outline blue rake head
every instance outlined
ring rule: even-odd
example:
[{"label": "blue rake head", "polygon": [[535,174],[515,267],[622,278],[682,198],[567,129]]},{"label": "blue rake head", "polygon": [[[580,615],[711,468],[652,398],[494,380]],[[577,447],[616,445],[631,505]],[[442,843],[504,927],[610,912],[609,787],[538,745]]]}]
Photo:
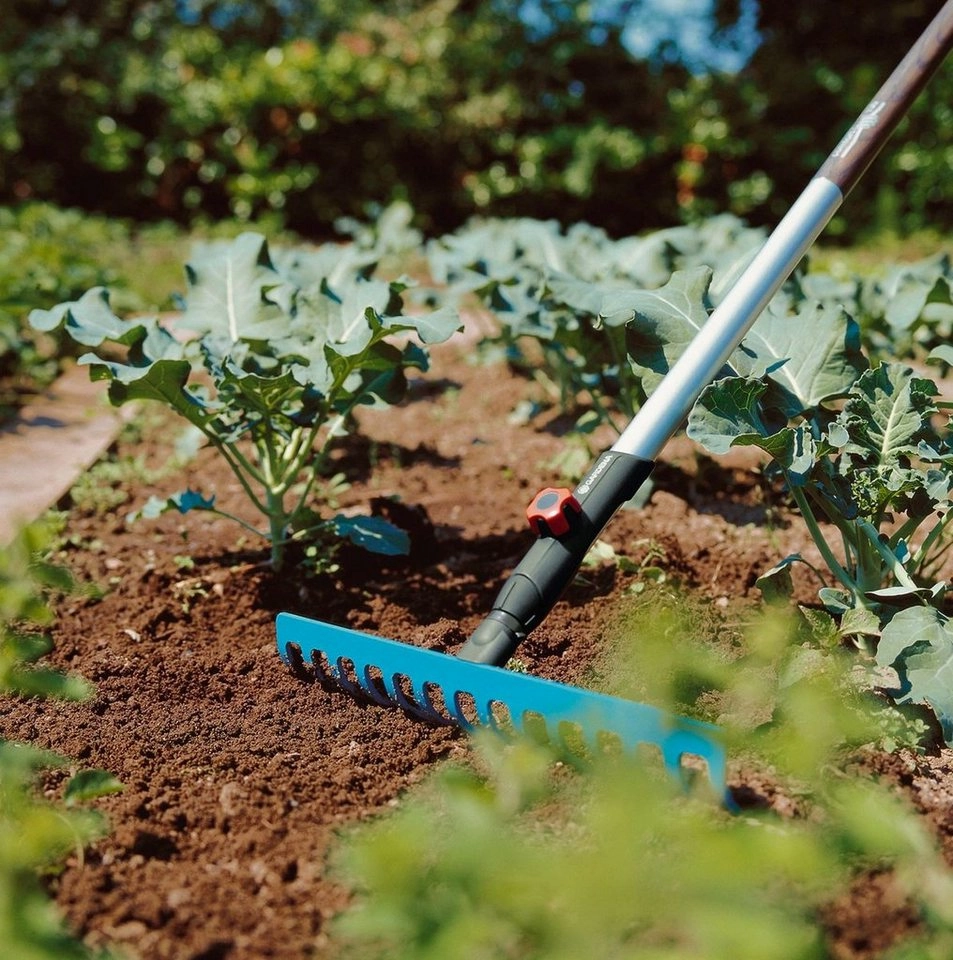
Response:
[{"label": "blue rake head", "polygon": [[580,742],[595,751],[614,738],[624,752],[634,752],[647,746],[657,748],[668,771],[684,777],[693,757],[706,763],[708,776],[718,796],[727,796],[725,750],[716,727],[693,719],[673,716],[654,707],[443,654],[283,612],[276,619],[278,651],[284,660],[298,671],[312,669],[317,679],[384,706],[396,706],[433,724],[459,726],[468,731],[482,726],[502,732],[513,730],[539,739],[541,732],[555,746],[565,746],[576,753]]}]

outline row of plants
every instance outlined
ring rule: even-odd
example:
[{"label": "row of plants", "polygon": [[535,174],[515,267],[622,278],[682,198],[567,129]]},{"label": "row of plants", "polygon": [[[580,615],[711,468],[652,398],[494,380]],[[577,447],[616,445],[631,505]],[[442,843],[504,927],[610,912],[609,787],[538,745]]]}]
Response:
[{"label": "row of plants", "polygon": [[[500,339],[511,361],[519,364],[525,343],[535,341],[544,353],[543,370],[554,387],[550,392],[565,409],[577,405],[580,393],[589,393],[590,407],[576,425],[577,431],[604,421],[620,432],[638,407],[646,387],[651,388],[712,307],[716,306],[767,235],[731,214],[723,214],[690,226],[680,226],[616,240],[590,224],[575,224],[565,229],[556,221],[477,219],[461,229],[428,242],[427,257],[432,277],[456,303],[475,297],[501,321]],[[862,330],[864,346],[875,357],[897,357],[920,361],[947,343],[953,322],[953,265],[948,251],[863,273],[834,264],[821,268],[806,260],[774,300],[773,311],[795,312],[799,304],[814,303],[841,308]],[[633,312],[652,313],[651,301],[658,296],[658,323],[667,327],[642,346],[634,338],[646,335],[632,322]],[[692,275],[693,290],[669,287],[646,298],[642,291],[660,291],[675,273],[708,267],[711,280]],[[643,358],[658,349],[669,359]],[[615,399],[614,409],[599,402],[607,396]],[[666,305],[668,297],[680,302]]]},{"label": "row of plants", "polygon": [[[953,314],[953,266],[947,253],[893,267],[879,275],[837,277],[804,264],[781,290],[728,361],[718,381],[704,388],[688,419],[687,435],[711,454],[724,454],[733,446],[758,446],[769,458],[766,477],[779,479],[804,521],[824,561],[819,598],[850,641],[898,673],[898,702],[927,702],[937,712],[948,740],[953,736],[953,697],[939,678],[952,654],[944,608],[945,582],[938,573],[951,543],[946,535],[953,477],[946,402],[931,379],[915,372],[933,363],[940,373],[953,359],[948,340]],[[575,428],[584,431],[604,422],[620,431],[691,341],[764,237],[728,215],[696,228],[683,227],[618,242],[587,226],[563,231],[554,222],[490,220],[431,243],[430,256],[435,274],[456,296],[476,296],[502,321],[501,341],[517,359],[525,342],[541,346],[542,370],[565,410],[577,408],[581,396],[586,402]],[[763,590],[791,592],[790,566],[805,559],[792,555],[761,577]]]},{"label": "row of plants", "polygon": [[[108,290],[98,286],[77,299],[29,316],[35,330],[62,331],[91,351],[80,358],[94,378],[108,381],[113,404],[156,399],[186,420],[227,462],[267,527],[253,530],[270,544],[272,568],[281,569],[290,549],[320,569],[343,538],[382,553],[407,552],[406,534],[380,518],[331,515],[314,502],[335,440],[354,427],[357,406],[396,404],[406,395],[407,371],[427,367],[426,345],[442,341],[459,327],[458,308],[477,299],[500,320],[499,340],[512,360],[527,365],[522,348],[529,341],[540,349],[532,371],[552,385],[566,410],[586,404],[574,427],[582,434],[605,422],[619,430],[682,353],[763,237],[731,216],[616,242],[588,224],[562,231],[556,223],[525,220],[480,222],[427,244],[432,285],[419,288],[405,277],[380,280],[374,274],[386,251],[414,249],[406,211],[361,232],[352,244],[271,251],[260,233],[198,247],[186,269],[188,286],[174,330],[153,317],[122,320],[111,311]],[[827,569],[816,569],[820,601],[848,641],[898,674],[896,699],[929,704],[953,739],[953,699],[938,678],[953,654],[953,638],[944,609],[945,582],[937,573],[947,554],[952,458],[945,409],[934,382],[903,362],[946,365],[953,355],[945,342],[953,315],[953,270],[948,256],[937,256],[871,277],[837,277],[804,264],[783,288],[728,361],[721,377],[703,390],[688,419],[687,434],[716,456],[735,446],[757,446],[767,455],[766,478],[778,481],[804,520]],[[141,511],[151,517],[167,510],[220,512],[208,491],[187,490]],[[790,568],[804,557],[785,557],[759,581],[766,592],[790,591]]]},{"label": "row of plants", "polygon": [[[0,943],[6,956],[52,960],[105,960],[105,954],[92,951],[68,931],[45,890],[45,879],[56,874],[70,856],[82,859],[84,847],[107,831],[107,820],[89,802],[122,789],[122,784],[106,770],[83,768],[61,755],[26,744],[0,738]],[[0,700],[15,697],[44,697],[83,702],[94,695],[93,688],[80,677],[52,669],[43,663],[53,644],[45,630],[53,619],[52,598],[78,589],[67,569],[51,562],[52,539],[50,529],[39,523],[23,528],[9,545],[0,548]],[[56,772],[56,787],[44,788],[44,779]]]}]

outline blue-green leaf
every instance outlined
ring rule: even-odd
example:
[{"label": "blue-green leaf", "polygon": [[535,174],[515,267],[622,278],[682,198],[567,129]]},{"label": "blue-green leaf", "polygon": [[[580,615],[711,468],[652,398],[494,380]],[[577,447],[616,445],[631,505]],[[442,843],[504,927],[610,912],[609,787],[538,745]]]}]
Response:
[{"label": "blue-green leaf", "polygon": [[608,326],[626,325],[626,347],[631,363],[643,379],[646,390],[652,390],[689,345],[708,320],[708,291],[713,272],[705,266],[676,272],[665,285],[657,290],[615,291],[605,296],[600,313],[601,320]]},{"label": "blue-green leaf", "polygon": [[577,313],[599,318],[606,297],[617,291],[600,284],[565,273],[552,273],[547,277],[546,284],[549,294],[559,302],[571,308]]},{"label": "blue-green leaf", "polygon": [[378,317],[386,311],[392,296],[390,285],[381,281],[365,281],[352,284],[347,288],[338,310],[331,316],[326,333],[330,346],[339,354],[347,357],[360,355],[375,339],[375,333],[382,329]]},{"label": "blue-green leaf", "polygon": [[84,346],[96,347],[107,341],[128,344],[142,337],[143,321],[123,321],[113,313],[109,305],[109,291],[102,287],[94,287],[81,296],[79,300],[62,303],[49,310],[32,310],[28,319],[34,329],[49,332],[65,323],[67,331],[74,340]]},{"label": "blue-green leaf", "polygon": [[953,304],[953,274],[950,269],[950,257],[946,254],[940,254],[912,264],[906,264],[896,268],[886,282],[886,299],[885,318],[893,331],[900,333],[914,326],[923,316],[927,305],[932,303]]},{"label": "blue-green leaf", "polygon": [[384,318],[384,327],[388,330],[406,330],[415,332],[424,344],[435,344],[444,342],[456,332],[463,328],[458,311],[449,307],[445,307],[440,309],[428,311],[419,315],[409,316],[405,315],[395,318]]},{"label": "blue-green leaf", "polygon": [[271,340],[287,333],[290,319],[273,300],[266,299],[265,293],[284,282],[271,263],[267,242],[262,235],[248,231],[227,244],[212,244],[197,248],[186,268],[189,287],[186,299],[186,308],[180,321],[181,326],[200,334],[213,333],[226,337],[232,343],[242,340]]},{"label": "blue-green leaf", "polygon": [[795,317],[769,309],[763,313],[728,362],[740,375],[756,377],[767,376],[772,383],[771,403],[790,418],[846,393],[869,364],[861,349],[859,327],[840,307],[816,305],[801,308]]},{"label": "blue-green leaf", "polygon": [[879,665],[896,669],[902,684],[895,697],[898,703],[926,704],[935,712],[941,724],[945,741],[953,745],[953,624],[943,613],[931,606],[915,606],[898,612],[885,627],[875,656]]},{"label": "blue-green leaf", "polygon": [[704,390],[690,413],[687,426],[687,435],[714,454],[724,454],[743,437],[761,438],[769,435],[771,431],[764,425],[759,407],[759,401],[768,387],[762,380],[730,377],[716,381]]},{"label": "blue-green leaf", "polygon": [[178,492],[166,498],[162,498],[154,496],[150,497],[142,507],[136,511],[131,512],[126,518],[131,522],[140,519],[155,519],[168,512],[173,511],[184,514],[194,510],[215,510],[215,496],[206,497],[197,491],[187,489],[184,491]]},{"label": "blue-green leaf", "polygon": [[406,532],[383,518],[359,516],[349,517],[339,514],[331,520],[338,535],[371,552],[384,555],[407,555],[410,549],[410,541]]},{"label": "blue-green leaf", "polygon": [[940,344],[932,349],[926,358],[928,362],[945,364],[949,366],[953,366],[953,345],[947,344]]}]

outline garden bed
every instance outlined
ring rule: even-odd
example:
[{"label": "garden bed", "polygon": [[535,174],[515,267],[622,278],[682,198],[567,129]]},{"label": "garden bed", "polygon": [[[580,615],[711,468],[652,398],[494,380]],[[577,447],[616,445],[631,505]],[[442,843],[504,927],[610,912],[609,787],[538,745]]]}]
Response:
[{"label": "garden bed", "polygon": [[[296,570],[271,574],[265,549],[224,519],[193,515],[127,524],[125,514],[152,494],[166,495],[184,485],[181,474],[149,475],[168,460],[175,428],[149,420],[140,435],[119,441],[115,456],[141,458],[142,476],[127,478],[128,500],[106,508],[71,509],[64,534],[68,561],[80,579],[106,588],[101,599],[68,598],[59,605],[53,661],[95,683],[97,696],[87,704],[19,700],[0,717],[0,734],[54,750],[82,764],[112,771],[126,788],[99,802],[113,829],[50,882],[71,927],[90,944],[115,946],[142,960],[252,960],[336,955],[328,922],[349,903],[349,892],[327,875],[326,860],[340,828],[386,811],[443,758],[467,754],[464,736],[299,680],[279,661],[274,640],[274,615],[284,609],[435,649],[453,651],[486,612],[503,579],[531,542],[522,510],[538,488],[566,482],[551,463],[566,448],[565,423],[554,411],[526,423],[510,415],[532,386],[501,362],[482,363],[471,341],[459,339],[434,349],[431,372],[414,380],[409,401],[385,411],[361,410],[361,434],[334,456],[351,485],[337,493],[339,509],[374,510],[410,531],[413,546],[409,558],[384,558],[355,551],[341,555],[341,572],[309,577]],[[638,562],[651,554],[669,584],[682,583],[706,599],[714,619],[729,628],[759,597],[755,577],[787,553],[814,554],[809,538],[763,482],[752,451],[715,461],[699,457],[689,442],[675,438],[656,472],[654,494],[645,510],[621,512],[604,534],[617,552]],[[582,683],[605,649],[619,602],[639,576],[608,562],[588,569],[518,654],[532,674]],[[916,919],[882,873],[863,876],[824,916],[832,957],[871,958],[916,927]],[[933,825],[953,861],[953,777],[948,750],[930,757],[876,757],[877,772],[898,782]],[[206,450],[186,468],[190,487],[216,493],[221,508],[247,516],[244,495],[231,475]],[[793,806],[757,777],[732,763],[729,782],[743,803],[789,812]],[[798,582],[799,598],[813,603],[815,583]]]}]

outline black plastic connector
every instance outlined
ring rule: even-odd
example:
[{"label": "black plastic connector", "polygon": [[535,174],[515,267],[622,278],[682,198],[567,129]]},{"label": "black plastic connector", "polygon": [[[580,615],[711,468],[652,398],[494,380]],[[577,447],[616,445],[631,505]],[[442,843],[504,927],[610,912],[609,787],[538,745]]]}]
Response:
[{"label": "black plastic connector", "polygon": [[558,538],[543,536],[535,542],[507,580],[494,602],[492,610],[471,636],[458,654],[462,660],[503,666],[522,641],[547,615],[574,577],[587,552],[615,512],[633,496],[652,471],[655,463],[632,455],[609,451],[602,455],[572,492],[581,509],[564,535]]}]

